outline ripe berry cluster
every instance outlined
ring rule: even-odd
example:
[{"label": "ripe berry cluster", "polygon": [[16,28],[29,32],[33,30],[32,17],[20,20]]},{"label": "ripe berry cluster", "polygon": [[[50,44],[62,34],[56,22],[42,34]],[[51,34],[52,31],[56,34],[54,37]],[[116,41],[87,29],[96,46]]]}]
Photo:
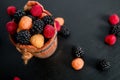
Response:
[{"label": "ripe berry cluster", "polygon": [[[44,9],[43,6],[36,4],[37,5],[33,5],[30,9],[26,10],[17,10],[15,6],[9,6],[7,9],[7,11],[8,15],[12,17],[12,21],[9,21],[6,25],[7,30],[8,32],[12,37],[14,41],[14,42],[19,43],[25,45],[33,45],[38,48],[39,48],[43,46],[46,40],[48,41],[50,39],[56,34],[56,29],[60,35],[66,38],[67,37],[70,35],[69,29],[65,26],[64,28],[63,26],[64,22],[63,18],[58,18],[54,19],[54,17],[50,14],[48,13],[50,12],[43,12],[46,11],[42,9]],[[38,39],[37,38],[41,39],[38,41],[37,41]],[[37,44],[41,44],[42,45],[37,45]],[[37,42],[39,43],[34,43]],[[38,35],[39,34],[41,35]]]},{"label": "ripe berry cluster", "polygon": [[109,18],[109,23],[110,23],[112,27],[110,33],[110,34],[105,37],[105,43],[107,43],[107,44],[112,46],[113,45],[116,43],[118,37],[120,37],[120,20],[118,15],[116,14],[112,14]]}]

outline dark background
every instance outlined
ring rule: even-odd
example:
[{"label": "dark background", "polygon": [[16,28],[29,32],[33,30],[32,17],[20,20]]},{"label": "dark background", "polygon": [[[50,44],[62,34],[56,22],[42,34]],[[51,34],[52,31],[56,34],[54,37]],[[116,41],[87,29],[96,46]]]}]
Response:
[{"label": "dark background", "polygon": [[[10,20],[9,17],[6,12],[6,8],[11,5],[13,5],[20,9],[24,6],[27,1],[28,0],[1,0],[0,3],[0,80],[12,80],[14,76],[17,76],[21,78],[21,80],[120,80],[120,40],[118,39],[117,43],[113,46],[109,46],[104,43],[104,38],[108,33],[110,29],[110,26],[108,22],[108,18],[110,14],[117,13],[120,15],[120,0],[39,0],[39,2],[43,4],[45,8],[51,12],[55,17],[60,16],[64,18],[65,20],[65,25],[69,27],[71,31],[71,35],[68,39],[64,39],[60,37],[59,38],[59,42],[58,47],[55,53],[56,54],[49,58],[44,60],[36,58],[33,58],[33,59],[29,61],[28,65],[24,65],[22,59],[21,60],[21,55],[11,43],[9,40],[7,30],[6,32],[5,24]],[[72,45],[76,45],[74,44],[78,44],[84,49],[85,53],[84,62],[85,60],[85,65],[83,69],[79,71],[76,71],[71,68],[71,62],[73,58],[72,55],[71,51]],[[104,59],[102,58],[106,58],[111,62],[112,68],[107,72],[101,72],[97,70],[95,66],[98,59]]]}]

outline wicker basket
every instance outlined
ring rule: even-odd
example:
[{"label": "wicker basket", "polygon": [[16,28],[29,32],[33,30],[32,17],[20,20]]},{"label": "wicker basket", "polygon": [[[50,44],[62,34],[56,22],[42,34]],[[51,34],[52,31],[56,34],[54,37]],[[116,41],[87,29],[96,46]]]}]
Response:
[{"label": "wicker basket", "polygon": [[[57,30],[55,24],[54,25],[55,31],[55,35],[48,41],[45,43],[43,47],[39,48],[37,48],[31,45],[24,45],[17,43],[16,44],[10,35],[10,39],[13,44],[20,53],[22,53],[22,59],[23,59],[25,64],[27,64],[28,60],[32,58],[34,56],[40,58],[47,58],[51,56],[55,51],[57,47]],[[44,10],[42,11],[48,15],[51,15],[51,13],[43,8]],[[41,4],[35,1],[37,4],[41,5]],[[29,0],[28,2],[30,2]]]}]

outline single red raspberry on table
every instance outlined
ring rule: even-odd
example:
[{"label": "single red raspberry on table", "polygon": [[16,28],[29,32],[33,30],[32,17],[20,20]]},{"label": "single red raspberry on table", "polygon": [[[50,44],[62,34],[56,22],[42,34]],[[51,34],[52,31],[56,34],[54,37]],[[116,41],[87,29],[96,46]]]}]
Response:
[{"label": "single red raspberry on table", "polygon": [[53,26],[51,25],[46,25],[44,29],[43,33],[46,39],[47,38],[52,38],[54,36],[55,32],[55,30]]},{"label": "single red raspberry on table", "polygon": [[6,28],[9,33],[10,34],[14,34],[15,33],[17,28],[17,24],[13,21],[9,21],[6,25]]},{"label": "single red raspberry on table", "polygon": [[7,8],[7,12],[9,16],[10,15],[13,16],[16,12],[16,7],[14,6],[10,6]]},{"label": "single red raspberry on table", "polygon": [[110,24],[115,25],[119,23],[119,16],[116,14],[112,14],[109,18],[109,20]]},{"label": "single red raspberry on table", "polygon": [[37,17],[41,16],[43,11],[41,6],[40,5],[36,5],[32,7],[30,11],[30,12],[33,16]]},{"label": "single red raspberry on table", "polygon": [[57,29],[57,31],[60,31],[61,29],[61,27],[58,21],[55,21],[55,25]]},{"label": "single red raspberry on table", "polygon": [[16,78],[15,76],[13,80],[22,80],[20,78],[16,76]]},{"label": "single red raspberry on table", "polygon": [[109,34],[111,35],[107,35],[105,38],[105,43],[107,43],[107,44],[112,46],[113,45],[115,44],[117,39],[115,35],[113,34]]}]

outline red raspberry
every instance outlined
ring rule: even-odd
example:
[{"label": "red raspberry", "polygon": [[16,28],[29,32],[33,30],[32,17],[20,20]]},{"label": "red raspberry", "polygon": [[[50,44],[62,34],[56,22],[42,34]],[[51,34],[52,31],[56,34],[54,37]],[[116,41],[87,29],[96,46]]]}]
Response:
[{"label": "red raspberry", "polygon": [[14,77],[14,79],[12,80],[22,80],[18,77]]},{"label": "red raspberry", "polygon": [[112,14],[109,18],[109,20],[110,24],[115,25],[119,23],[119,16],[116,14]]},{"label": "red raspberry", "polygon": [[61,27],[58,21],[55,21],[55,24],[58,32],[59,31],[61,30]]},{"label": "red raspberry", "polygon": [[36,5],[32,7],[30,11],[30,12],[33,16],[37,17],[41,16],[43,11],[41,6],[40,5]]},{"label": "red raspberry", "polygon": [[111,35],[107,35],[105,38],[105,43],[107,43],[107,44],[112,46],[113,45],[115,44],[117,39],[115,35],[113,34],[109,34]]},{"label": "red raspberry", "polygon": [[14,15],[16,11],[16,7],[14,6],[10,6],[7,8],[7,11],[8,15],[14,16],[12,15]]},{"label": "red raspberry", "polygon": [[13,21],[11,21],[7,23],[6,26],[7,30],[9,33],[10,34],[14,34],[15,33],[17,28],[17,24]]},{"label": "red raspberry", "polygon": [[43,33],[46,39],[47,38],[52,38],[54,36],[55,32],[55,30],[53,26],[51,25],[46,25],[44,29]]}]

